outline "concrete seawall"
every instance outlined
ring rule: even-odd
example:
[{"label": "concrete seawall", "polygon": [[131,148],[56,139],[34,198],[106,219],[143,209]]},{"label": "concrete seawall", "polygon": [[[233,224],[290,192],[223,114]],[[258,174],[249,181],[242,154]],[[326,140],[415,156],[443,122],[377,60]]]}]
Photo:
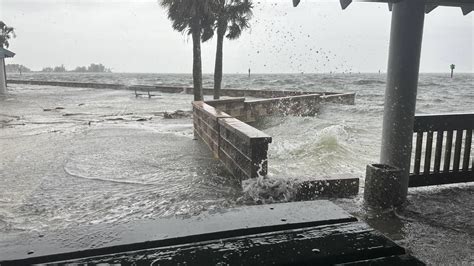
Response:
[{"label": "concrete seawall", "polygon": [[[344,104],[354,104],[353,94],[336,94],[330,95],[308,94],[303,95],[279,97],[246,101],[246,98],[234,98],[217,100],[193,102],[193,119],[195,136],[203,141],[211,150],[215,158],[219,159],[230,173],[239,180],[243,180],[267,175],[268,170],[268,148],[273,139],[263,132],[243,122],[252,122],[262,116],[301,115],[316,115],[322,103],[329,102]],[[295,186],[297,192],[295,196],[297,200],[306,200],[321,196],[330,197],[346,197],[358,194],[359,184],[359,179],[350,175],[339,175],[330,177],[302,178]]]},{"label": "concrete seawall", "polygon": [[[193,94],[193,87],[168,86],[146,85],[131,85],[104,83],[91,83],[79,82],[57,81],[22,80],[8,80],[8,83],[13,84],[21,84],[38,85],[51,86],[74,87],[87,88],[110,89],[115,89],[139,91],[152,92],[157,91],[167,93],[178,93]],[[221,96],[238,97],[272,98],[279,97],[284,97],[302,95],[315,94],[315,92],[292,91],[278,90],[269,90],[225,89],[221,89]],[[352,105],[355,98],[355,93],[346,93],[344,94],[332,92],[318,92],[317,94],[324,96],[331,96],[338,95],[342,97],[346,103],[352,101]],[[205,88],[203,90],[204,95],[213,95],[213,89]]]},{"label": "concrete seawall", "polygon": [[220,160],[231,174],[241,180],[266,175],[268,166],[268,146],[273,139],[261,131],[245,123],[254,122],[260,117],[271,116],[284,116],[288,115],[299,116],[314,116],[319,110],[322,102],[333,102],[347,104],[354,104],[353,94],[335,94],[331,95],[311,94],[302,95],[268,98],[248,101],[244,98],[232,98],[228,99],[193,102],[193,120],[195,136],[199,137],[210,149],[216,158]]},{"label": "concrete seawall", "polygon": [[257,118],[267,116],[286,116],[290,115],[295,116],[313,116],[317,114],[322,104],[327,103],[332,103],[353,105],[355,100],[355,94],[351,93],[324,95],[317,93],[309,94],[293,96],[278,97],[263,99],[251,100],[247,100],[244,98],[237,98],[218,100],[214,100],[206,101],[207,104],[212,106],[244,122],[253,122],[257,120]]}]

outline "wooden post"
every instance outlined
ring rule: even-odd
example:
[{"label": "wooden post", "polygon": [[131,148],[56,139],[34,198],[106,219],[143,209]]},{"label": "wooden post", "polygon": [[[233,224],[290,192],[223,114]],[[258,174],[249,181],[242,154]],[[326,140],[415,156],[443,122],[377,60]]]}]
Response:
[{"label": "wooden post", "polygon": [[6,94],[6,75],[4,61],[3,55],[0,55],[0,95]]}]

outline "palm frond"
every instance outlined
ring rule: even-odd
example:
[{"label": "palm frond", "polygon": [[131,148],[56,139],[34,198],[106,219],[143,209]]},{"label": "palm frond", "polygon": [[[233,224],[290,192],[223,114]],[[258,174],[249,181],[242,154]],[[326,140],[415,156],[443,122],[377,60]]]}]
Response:
[{"label": "palm frond", "polygon": [[251,1],[247,0],[231,0],[228,4],[225,9],[226,12],[225,17],[227,21],[229,33],[225,36],[231,40],[239,38],[244,30],[251,27],[249,22],[253,15],[252,8],[253,10],[253,5]]},{"label": "palm frond", "polygon": [[9,41],[7,41],[11,39],[11,37],[15,38],[16,36],[15,32],[13,27],[9,27],[2,21],[0,21],[0,46],[8,48],[9,46]]},{"label": "palm frond", "polygon": [[172,28],[177,31],[190,34],[196,29],[200,29],[203,39],[207,40],[211,38],[213,34],[209,33],[214,24],[214,17],[213,10],[215,5],[214,0],[159,0],[160,5],[167,10],[167,16],[172,22]]}]

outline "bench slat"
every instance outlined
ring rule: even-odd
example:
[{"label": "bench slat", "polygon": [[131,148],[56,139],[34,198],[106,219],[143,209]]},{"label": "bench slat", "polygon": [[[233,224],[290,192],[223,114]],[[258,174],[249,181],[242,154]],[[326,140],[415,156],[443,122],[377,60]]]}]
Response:
[{"label": "bench slat", "polygon": [[429,174],[430,173],[431,161],[432,148],[433,138],[433,132],[431,131],[427,133],[426,148],[425,155],[424,168],[424,172],[425,174]]},{"label": "bench slat", "polygon": [[[471,151],[472,137],[472,129],[466,131],[465,147],[463,159],[463,167],[462,169],[464,172],[469,170],[469,163]],[[474,170],[473,168],[472,170]]]},{"label": "bench slat", "polygon": [[422,149],[423,133],[421,132],[417,132],[416,135],[417,135],[416,142],[415,162],[414,167],[414,173],[418,175],[420,173],[421,155]]},{"label": "bench slat", "polygon": [[442,153],[443,141],[444,133],[443,131],[439,131],[437,132],[436,145],[435,156],[434,169],[434,173],[439,173],[441,162]]},{"label": "bench slat", "polygon": [[443,170],[444,172],[448,172],[450,169],[451,157],[452,145],[453,135],[453,131],[448,131],[447,134],[446,144],[445,148],[444,165]]},{"label": "bench slat", "polygon": [[457,130],[456,134],[455,147],[454,153],[453,170],[454,172],[458,172],[459,171],[460,161],[461,152],[462,146],[463,130]]}]

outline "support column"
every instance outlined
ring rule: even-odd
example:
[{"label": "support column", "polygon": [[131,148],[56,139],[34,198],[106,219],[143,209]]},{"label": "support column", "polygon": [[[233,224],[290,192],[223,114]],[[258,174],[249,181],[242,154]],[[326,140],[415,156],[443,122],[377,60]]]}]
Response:
[{"label": "support column", "polygon": [[6,78],[4,66],[4,58],[0,58],[0,95],[6,94]]},{"label": "support column", "polygon": [[393,205],[400,205],[405,201],[408,189],[408,179],[412,147],[413,129],[416,101],[420,59],[425,11],[425,0],[403,0],[393,4],[388,67],[387,74],[387,83],[386,87],[382,139],[380,163],[400,168],[402,172],[400,179],[396,183],[396,187],[389,188],[400,193],[398,200],[394,200]]}]

